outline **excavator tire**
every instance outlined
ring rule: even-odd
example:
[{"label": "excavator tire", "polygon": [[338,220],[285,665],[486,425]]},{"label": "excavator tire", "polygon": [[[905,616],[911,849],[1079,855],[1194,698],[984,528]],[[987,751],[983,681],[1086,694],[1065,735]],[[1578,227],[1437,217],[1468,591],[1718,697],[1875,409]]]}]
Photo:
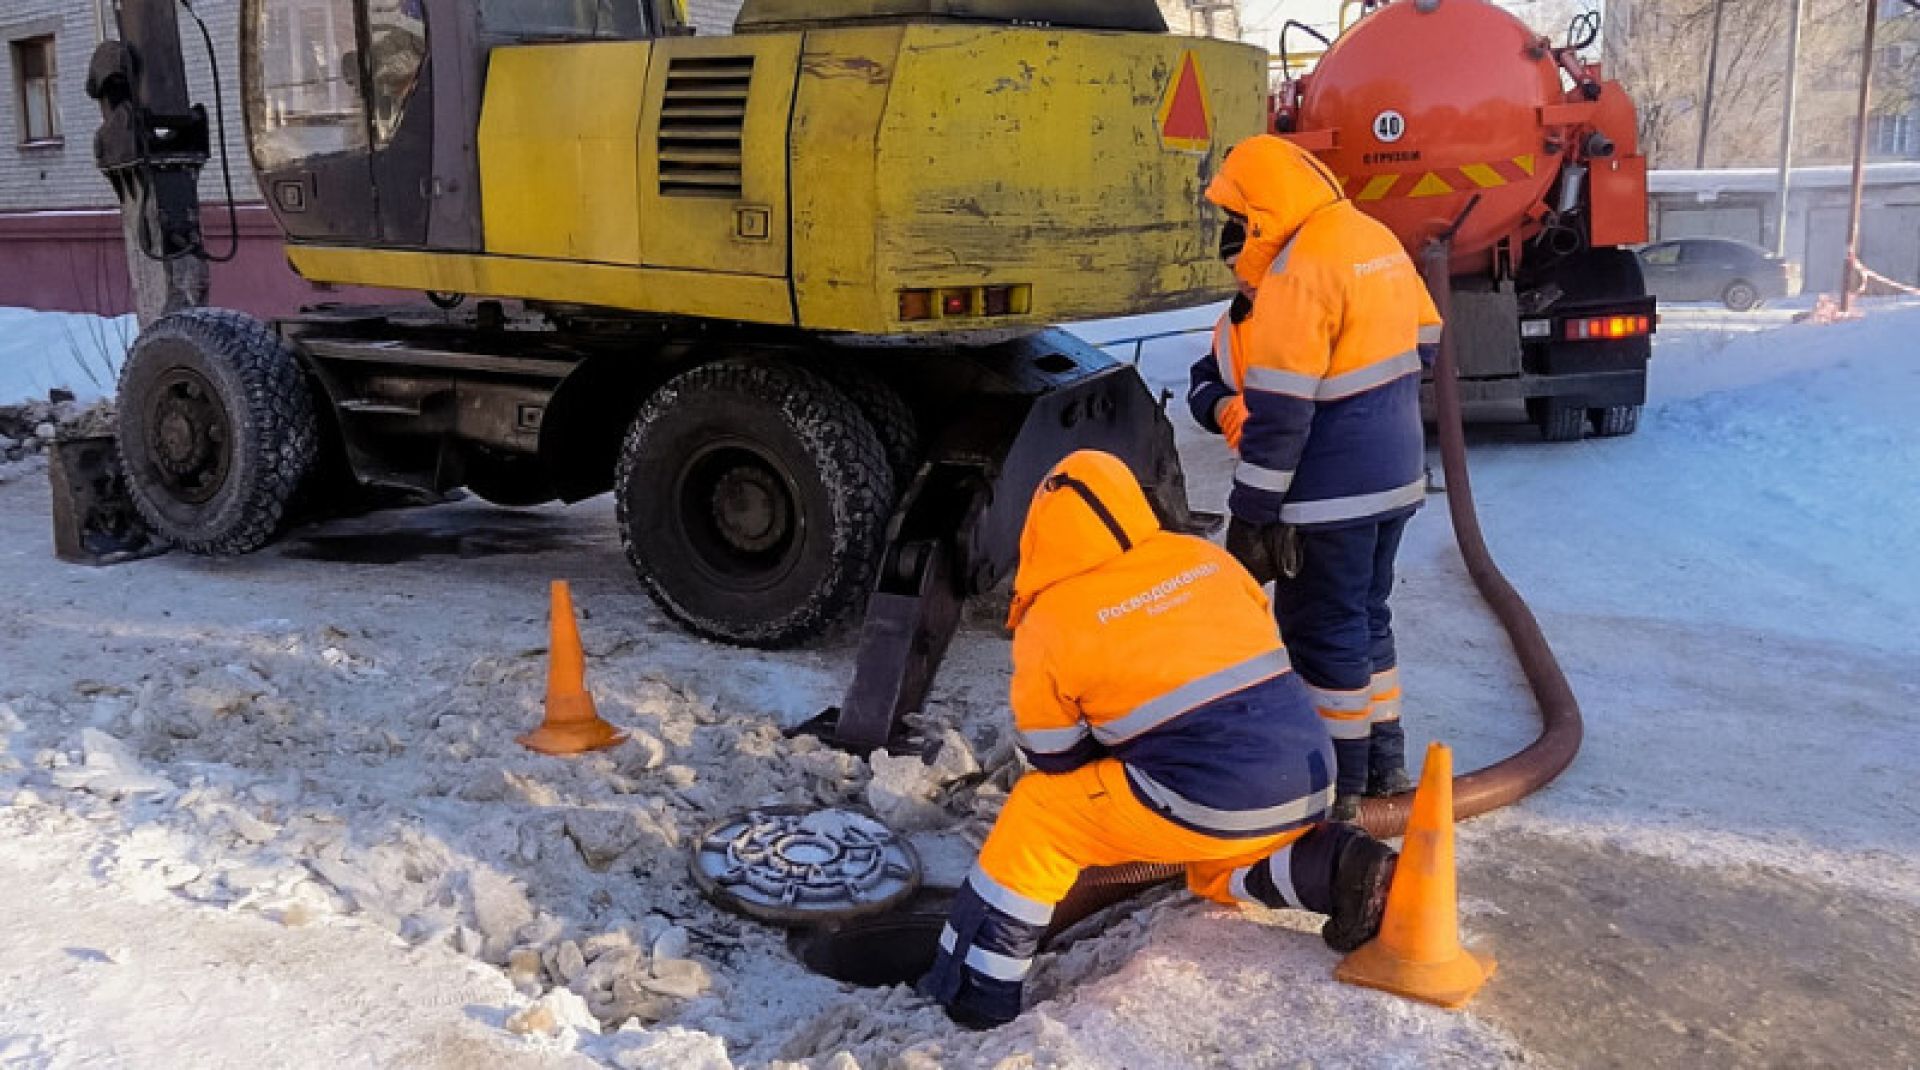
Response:
[{"label": "excavator tire", "polygon": [[142,332],[129,353],[119,379],[118,438],[134,505],[147,522],[171,544],[198,554],[226,556],[249,553],[273,541],[287,521],[290,505],[315,467],[320,448],[318,420],[309,384],[294,349],[267,324],[237,311],[195,307],[165,316]]},{"label": "excavator tire", "polygon": [[833,362],[822,362],[815,370],[850,398],[873,426],[883,445],[893,474],[896,492],[905,492],[920,462],[922,444],[917,416],[898,391],[882,379],[862,369],[842,367]]},{"label": "excavator tire", "polygon": [[698,634],[736,644],[768,648],[788,647],[824,633],[870,590],[884,550],[884,531],[895,496],[894,474],[880,436],[855,402],[819,374],[775,358],[728,358],[694,368],[667,382],[646,400],[625,439],[616,474],[616,509],[623,547],[644,588],[669,616]]}]

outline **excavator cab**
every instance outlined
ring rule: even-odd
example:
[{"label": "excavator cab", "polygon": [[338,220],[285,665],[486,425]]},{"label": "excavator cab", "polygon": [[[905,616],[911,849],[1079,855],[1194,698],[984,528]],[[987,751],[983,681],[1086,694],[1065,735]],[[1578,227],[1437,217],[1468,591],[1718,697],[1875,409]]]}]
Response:
[{"label": "excavator cab", "polygon": [[482,239],[477,138],[488,55],[495,46],[523,43],[650,39],[692,33],[679,0],[245,0],[242,21],[243,78],[251,154],[268,202],[285,232],[294,240],[454,251],[481,249]]}]

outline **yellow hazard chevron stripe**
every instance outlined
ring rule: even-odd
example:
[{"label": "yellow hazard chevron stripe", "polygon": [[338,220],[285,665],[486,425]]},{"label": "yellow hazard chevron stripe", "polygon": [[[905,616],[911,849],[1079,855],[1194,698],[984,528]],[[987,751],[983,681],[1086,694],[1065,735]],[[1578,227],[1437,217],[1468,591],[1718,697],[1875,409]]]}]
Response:
[{"label": "yellow hazard chevron stripe", "polygon": [[1385,172],[1354,177],[1339,176],[1339,182],[1357,202],[1373,202],[1395,197],[1421,198],[1447,195],[1475,189],[1495,189],[1534,176],[1537,161],[1534,155],[1523,155],[1489,163],[1474,163],[1424,172]]},{"label": "yellow hazard chevron stripe", "polygon": [[1481,188],[1492,188],[1505,185],[1508,181],[1488,164],[1468,164],[1460,167],[1459,171]]},{"label": "yellow hazard chevron stripe", "polygon": [[1401,176],[1393,174],[1379,174],[1371,177],[1356,196],[1356,200],[1364,202],[1377,200],[1385,198]]}]

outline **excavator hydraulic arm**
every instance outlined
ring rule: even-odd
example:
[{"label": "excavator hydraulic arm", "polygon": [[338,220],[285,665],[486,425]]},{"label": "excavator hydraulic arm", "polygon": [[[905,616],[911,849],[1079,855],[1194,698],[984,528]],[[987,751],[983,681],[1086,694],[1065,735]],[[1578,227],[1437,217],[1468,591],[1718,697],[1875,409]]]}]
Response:
[{"label": "excavator hydraulic arm", "polygon": [[140,321],[145,324],[166,313],[207,303],[208,281],[197,188],[200,171],[209,158],[209,126],[205,108],[190,101],[175,0],[127,0],[115,5],[119,39],[101,42],[91,59],[85,89],[102,107],[102,123],[95,137],[96,164],[111,184],[122,205],[128,256]]}]

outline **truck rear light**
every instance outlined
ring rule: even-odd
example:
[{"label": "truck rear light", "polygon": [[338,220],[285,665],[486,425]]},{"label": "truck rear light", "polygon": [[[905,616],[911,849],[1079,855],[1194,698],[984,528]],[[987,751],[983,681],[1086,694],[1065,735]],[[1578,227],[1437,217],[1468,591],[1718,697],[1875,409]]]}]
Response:
[{"label": "truck rear light", "polygon": [[1028,315],[1032,309],[1032,289],[1029,284],[901,290],[898,294],[899,319],[904,322],[921,322],[933,320],[991,318]]},{"label": "truck rear light", "polygon": [[1585,317],[1566,321],[1566,339],[1571,340],[1610,340],[1641,336],[1651,333],[1652,322],[1651,317],[1643,315],[1621,315],[1601,317]]},{"label": "truck rear light", "polygon": [[1523,320],[1520,325],[1520,334],[1523,339],[1547,339],[1552,337],[1552,321],[1545,319],[1535,319],[1531,320]]}]

